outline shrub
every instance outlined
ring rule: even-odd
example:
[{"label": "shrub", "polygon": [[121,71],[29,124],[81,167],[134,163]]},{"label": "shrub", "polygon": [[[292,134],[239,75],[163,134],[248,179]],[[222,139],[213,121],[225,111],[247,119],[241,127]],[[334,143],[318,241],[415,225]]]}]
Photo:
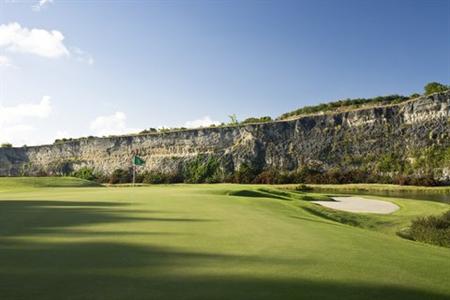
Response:
[{"label": "shrub", "polygon": [[10,143],[2,143],[0,147],[3,148],[11,148],[14,146]]},{"label": "shrub", "polygon": [[261,118],[252,117],[248,118],[241,122],[241,124],[258,123],[268,122],[272,121],[272,118],[269,116],[259,117]]},{"label": "shrub", "polygon": [[398,174],[393,177],[392,182],[392,183],[400,185],[404,185],[425,186],[437,186],[442,184],[431,174],[427,174],[420,176],[407,176],[402,174]]},{"label": "shrub", "polygon": [[154,128],[149,128],[144,130],[140,132],[138,133],[140,134],[144,134],[153,133],[157,133],[158,130]]},{"label": "shrub", "polygon": [[392,153],[388,153],[383,155],[382,155],[377,162],[376,167],[377,171],[384,173],[391,172],[400,171],[402,168],[402,162],[400,158],[396,154]]},{"label": "shrub", "polygon": [[54,144],[59,144],[67,142],[74,141],[74,139],[72,138],[63,138],[59,139],[55,139]]},{"label": "shrub", "polygon": [[314,189],[310,186],[303,184],[298,185],[295,189],[295,190],[300,191],[310,191]]},{"label": "shrub", "polygon": [[424,88],[425,92],[425,95],[429,95],[433,93],[440,92],[448,91],[449,87],[440,83],[436,82],[429,82],[431,83],[426,84]]},{"label": "shrub", "polygon": [[281,175],[278,171],[274,170],[264,170],[256,176],[256,177],[253,181],[254,183],[261,184],[275,184],[280,183],[280,179]]},{"label": "shrub", "polygon": [[236,114],[231,114],[233,115],[229,115],[230,121],[229,125],[238,125],[239,123],[238,119],[237,118]]},{"label": "shrub", "polygon": [[199,155],[193,160],[185,164],[183,172],[183,177],[187,183],[213,183],[222,181],[223,177],[220,168],[220,164],[218,159],[211,156]]},{"label": "shrub", "polygon": [[150,172],[145,172],[139,176],[142,176],[142,181],[143,183],[154,184],[162,184],[179,183],[183,182],[183,179],[179,174],[175,173],[165,173],[154,171],[148,171]]},{"label": "shrub", "polygon": [[431,216],[418,218],[412,221],[411,225],[409,229],[406,234],[406,238],[407,237],[414,240],[437,245],[446,247],[450,247],[450,210],[445,213],[439,216]]},{"label": "shrub", "polygon": [[121,169],[118,169],[114,170],[109,179],[109,183],[113,184],[122,183],[128,183],[132,181],[132,175],[130,171],[128,170]]},{"label": "shrub", "polygon": [[235,173],[235,182],[238,183],[252,183],[255,179],[259,172],[248,165],[244,163],[243,163]]},{"label": "shrub", "polygon": [[72,176],[83,179],[91,181],[97,180],[98,179],[94,172],[94,169],[92,168],[86,167],[82,167],[76,171],[72,172]]},{"label": "shrub", "polygon": [[298,109],[294,111],[283,114],[277,119],[285,119],[290,117],[309,114],[313,114],[323,112],[334,111],[345,108],[357,108],[363,105],[378,105],[395,104],[403,102],[409,99],[409,97],[398,95],[390,95],[386,96],[382,96],[371,98],[365,98],[347,99],[339,100],[334,102],[324,103],[318,105],[312,106],[306,106]]},{"label": "shrub", "polygon": [[150,171],[152,172],[147,172],[143,174],[142,175],[144,184],[145,183],[154,184],[158,184],[165,183],[165,179],[164,174],[158,172]]}]

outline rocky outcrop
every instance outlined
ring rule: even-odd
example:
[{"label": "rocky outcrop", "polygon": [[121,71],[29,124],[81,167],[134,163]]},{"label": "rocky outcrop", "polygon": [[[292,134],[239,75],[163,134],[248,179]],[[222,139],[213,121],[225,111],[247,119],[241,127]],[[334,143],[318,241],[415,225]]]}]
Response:
[{"label": "rocky outcrop", "polygon": [[[450,92],[415,99],[396,105],[368,108],[344,112],[305,116],[293,120],[215,128],[206,128],[172,132],[141,135],[98,138],[85,138],[58,144],[29,147],[0,149],[0,176],[66,173],[84,166],[89,166],[102,173],[109,174],[116,169],[130,167],[132,154],[137,151],[141,157],[146,160],[146,165],[140,170],[155,170],[163,172],[178,172],[186,162],[200,155],[217,157],[224,172],[232,172],[244,163],[258,170],[271,168],[283,171],[292,171],[305,166],[309,166],[322,169],[359,167],[364,164],[369,166],[382,156],[391,153],[407,156],[416,151],[433,146],[450,147],[449,111],[450,107]],[[442,173],[448,174],[448,166],[442,166]]]}]

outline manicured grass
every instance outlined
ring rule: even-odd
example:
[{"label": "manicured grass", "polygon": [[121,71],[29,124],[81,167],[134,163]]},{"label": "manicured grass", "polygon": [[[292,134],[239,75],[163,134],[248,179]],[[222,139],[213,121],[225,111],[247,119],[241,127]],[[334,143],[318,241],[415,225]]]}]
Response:
[{"label": "manicured grass", "polygon": [[[368,184],[362,183],[360,184],[308,184],[307,186],[311,187],[315,190],[330,190],[351,191],[385,191],[408,192],[418,192],[441,193],[450,193],[450,186],[427,187],[425,186],[408,186],[404,185],[384,184]],[[286,185],[284,186],[292,188],[297,185]]]},{"label": "manicured grass", "polygon": [[3,191],[11,190],[15,191],[28,190],[32,188],[53,187],[82,187],[101,186],[94,182],[72,177],[0,177],[0,192]]},{"label": "manicured grass", "polygon": [[[390,228],[399,228],[416,214],[437,214],[449,208],[448,204],[424,201],[394,200],[402,209],[390,216],[356,215],[362,219],[360,228],[335,222],[329,217],[320,216],[317,212],[331,212],[308,201],[320,195],[280,191],[274,188],[246,185],[185,185],[130,187],[70,187],[65,182],[61,188],[17,186],[13,189],[0,178],[0,237],[0,299],[450,299],[450,249],[406,240],[399,237]],[[375,222],[374,226],[365,226],[371,222]]]}]

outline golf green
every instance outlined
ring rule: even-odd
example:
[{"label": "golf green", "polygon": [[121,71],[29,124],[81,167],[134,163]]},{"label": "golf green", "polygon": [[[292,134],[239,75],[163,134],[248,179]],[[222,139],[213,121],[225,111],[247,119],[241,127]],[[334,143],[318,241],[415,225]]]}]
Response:
[{"label": "golf green", "polygon": [[395,235],[395,229],[406,225],[413,216],[443,212],[449,208],[449,204],[425,201],[394,199],[400,210],[389,216],[363,216],[374,225],[369,229],[342,224],[323,217],[313,210],[324,209],[306,200],[324,196],[312,194],[307,197],[269,187],[234,185],[180,185],[129,187],[85,187],[83,182],[68,178],[55,179],[0,179],[0,299],[450,299],[450,249],[405,240]]}]

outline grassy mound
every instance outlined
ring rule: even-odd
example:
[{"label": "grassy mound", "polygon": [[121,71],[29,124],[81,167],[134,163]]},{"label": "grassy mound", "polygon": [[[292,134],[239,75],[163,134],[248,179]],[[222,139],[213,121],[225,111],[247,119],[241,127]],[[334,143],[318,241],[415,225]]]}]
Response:
[{"label": "grassy mound", "polygon": [[0,179],[0,190],[17,190],[31,188],[60,187],[89,187],[100,186],[99,184],[94,182],[82,179],[71,177],[5,177]]}]

